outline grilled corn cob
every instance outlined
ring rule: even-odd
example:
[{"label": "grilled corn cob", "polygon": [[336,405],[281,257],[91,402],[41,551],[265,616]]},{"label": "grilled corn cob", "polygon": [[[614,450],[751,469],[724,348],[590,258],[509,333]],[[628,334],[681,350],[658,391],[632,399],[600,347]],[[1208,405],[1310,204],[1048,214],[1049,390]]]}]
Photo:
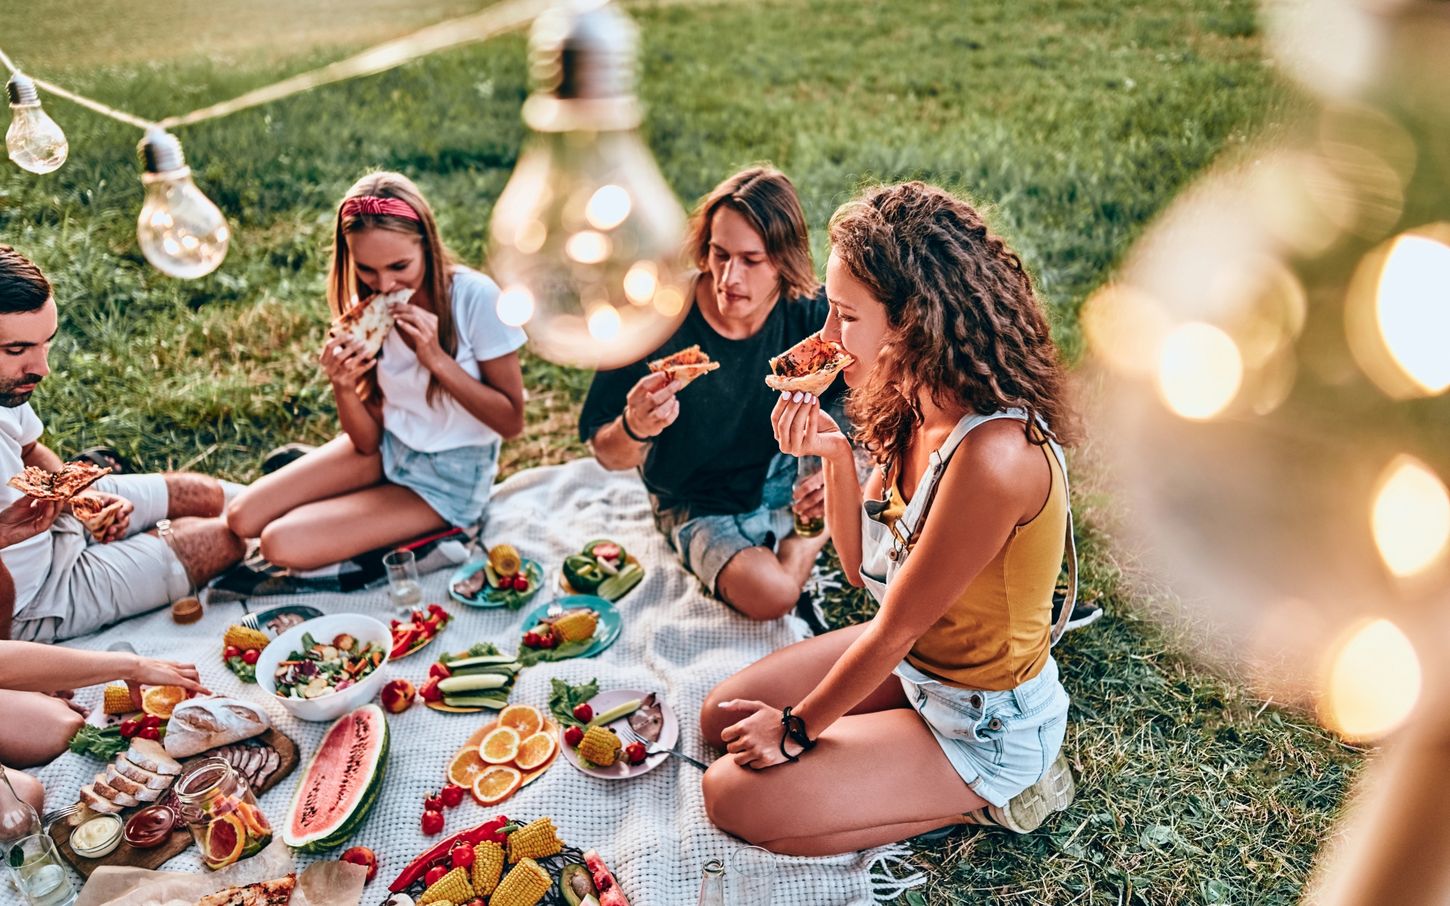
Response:
[{"label": "grilled corn cob", "polygon": [[526,858],[513,867],[489,900],[490,906],[533,906],[539,902],[552,886],[552,877],[532,859]]},{"label": "grilled corn cob", "polygon": [[549,857],[558,853],[563,849],[563,842],[558,836],[550,818],[542,817],[519,829],[510,834],[507,839],[508,851],[508,862],[515,863],[527,858]]},{"label": "grilled corn cob", "polygon": [[497,842],[485,841],[474,847],[475,858],[472,868],[473,887],[477,896],[488,896],[493,893],[499,882],[504,864],[504,850]]},{"label": "grilled corn cob", "polygon": [[106,715],[123,714],[137,710],[132,700],[128,687],[122,684],[114,684],[105,686],[103,694],[103,710]]},{"label": "grilled corn cob", "polygon": [[596,611],[584,609],[571,612],[560,617],[553,622],[553,628],[565,642],[579,641],[591,638],[594,634],[600,617]]},{"label": "grilled corn cob", "polygon": [[615,733],[601,726],[596,726],[588,729],[580,743],[578,750],[579,756],[594,764],[604,767],[612,766],[617,759],[622,745]]},{"label": "grilled corn cob", "polygon": [[228,627],[224,635],[224,646],[234,646],[244,651],[265,648],[270,640],[266,634],[261,631],[234,624]]},{"label": "grilled corn cob", "polygon": [[418,906],[424,906],[445,901],[453,903],[463,903],[473,898],[474,894],[469,880],[468,871],[463,868],[454,868],[432,885],[428,887],[417,901]]}]

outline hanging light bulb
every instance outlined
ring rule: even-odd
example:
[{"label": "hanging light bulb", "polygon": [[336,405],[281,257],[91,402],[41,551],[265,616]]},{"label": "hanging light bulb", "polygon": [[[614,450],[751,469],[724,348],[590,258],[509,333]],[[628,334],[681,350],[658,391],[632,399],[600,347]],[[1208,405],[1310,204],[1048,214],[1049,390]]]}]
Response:
[{"label": "hanging light bulb", "polygon": [[7,92],[12,112],[12,120],[6,134],[7,151],[10,159],[23,169],[38,175],[53,172],[65,163],[68,153],[68,142],[62,130],[43,109],[32,79],[16,71],[7,83]]},{"label": "hanging light bulb", "polygon": [[138,146],[146,168],[141,178],[147,194],[138,221],[137,237],[144,256],[154,266],[171,277],[194,279],[210,273],[220,265],[227,252],[231,232],[222,213],[193,183],[178,140],[160,128],[151,128]]},{"label": "hanging light bulb", "polygon": [[524,119],[534,132],[496,206],[491,225],[490,268],[501,286],[500,317],[525,327],[535,350],[550,361],[583,367],[612,368],[638,360],[659,346],[676,328],[685,315],[685,268],[681,265],[685,215],[636,131],[641,114],[633,90],[638,31],[629,19],[609,0],[564,0],[537,18],[531,37],[531,64],[534,92],[524,106]]}]

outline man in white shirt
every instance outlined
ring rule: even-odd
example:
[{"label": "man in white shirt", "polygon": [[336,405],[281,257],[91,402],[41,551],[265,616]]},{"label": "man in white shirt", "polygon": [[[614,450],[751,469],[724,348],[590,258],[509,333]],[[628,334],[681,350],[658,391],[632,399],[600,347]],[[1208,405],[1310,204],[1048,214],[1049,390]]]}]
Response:
[{"label": "man in white shirt", "polygon": [[[98,538],[91,536],[65,506],[14,507],[21,493],[0,484],[0,559],[13,581],[13,592],[0,583],[0,637],[49,642],[81,635],[185,596],[193,583],[200,585],[242,559],[242,544],[220,518],[227,494],[217,479],[193,473],[106,476],[89,491],[120,507],[120,518]],[[49,373],[48,348],[57,330],[57,309],[48,281],[34,264],[8,246],[0,245],[0,483],[31,465],[54,472],[63,466],[60,457],[39,442],[44,426],[29,404],[30,396]],[[174,520],[170,546],[153,529],[160,519]]]}]

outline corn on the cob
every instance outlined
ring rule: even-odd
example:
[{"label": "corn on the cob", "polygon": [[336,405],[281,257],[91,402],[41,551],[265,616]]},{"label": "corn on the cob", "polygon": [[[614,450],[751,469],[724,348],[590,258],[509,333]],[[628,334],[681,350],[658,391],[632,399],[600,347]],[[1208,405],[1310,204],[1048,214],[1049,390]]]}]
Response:
[{"label": "corn on the cob", "polygon": [[463,903],[474,897],[467,870],[463,868],[454,868],[432,885],[428,887],[417,901],[418,906],[424,906],[445,901],[453,903]]},{"label": "corn on the cob", "polygon": [[118,685],[114,684],[105,686],[103,693],[103,710],[106,715],[123,714],[137,710],[132,700],[128,687],[123,684]]},{"label": "corn on the cob", "polygon": [[507,839],[509,863],[514,863],[526,858],[535,858],[552,856],[563,850],[563,842],[558,836],[550,818],[542,817],[519,829],[510,834]]},{"label": "corn on the cob", "polygon": [[591,638],[594,634],[597,627],[599,618],[598,613],[592,610],[579,610],[564,615],[552,622],[553,628],[565,642],[584,640]]},{"label": "corn on the cob", "polygon": [[490,896],[498,885],[504,864],[504,852],[501,845],[492,841],[483,841],[474,848],[475,857],[472,869],[473,887],[477,896]]},{"label": "corn on the cob", "polygon": [[596,726],[588,729],[581,741],[578,750],[579,756],[596,765],[607,767],[615,763],[622,745],[615,733],[601,726]]},{"label": "corn on the cob", "polygon": [[512,868],[489,900],[490,906],[533,906],[541,900],[552,886],[552,877],[532,859],[525,858]]},{"label": "corn on the cob", "polygon": [[264,632],[239,625],[230,625],[224,635],[224,646],[234,646],[244,651],[248,650],[265,648],[270,640]]}]

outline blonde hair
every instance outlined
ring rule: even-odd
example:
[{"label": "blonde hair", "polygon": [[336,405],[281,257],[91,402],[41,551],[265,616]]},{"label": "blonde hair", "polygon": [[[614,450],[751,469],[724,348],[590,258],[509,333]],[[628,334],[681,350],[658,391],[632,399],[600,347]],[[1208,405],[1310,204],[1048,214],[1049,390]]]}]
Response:
[{"label": "blonde hair", "polygon": [[[433,211],[417,186],[407,177],[395,172],[377,171],[366,175],[353,184],[338,204],[327,286],[328,305],[334,318],[340,316],[358,296],[358,283],[347,236],[371,229],[381,229],[418,237],[422,241],[425,264],[423,289],[427,292],[428,310],[437,317],[439,345],[451,357],[457,350],[457,336],[453,318],[451,299],[452,270],[456,262],[441,240]],[[367,196],[402,200],[418,214],[417,220],[386,214],[362,213],[344,216],[343,209],[349,199]],[[374,370],[363,378],[358,387],[359,396],[376,401],[380,395]],[[442,388],[436,377],[430,377],[426,398],[430,406]]]}]

